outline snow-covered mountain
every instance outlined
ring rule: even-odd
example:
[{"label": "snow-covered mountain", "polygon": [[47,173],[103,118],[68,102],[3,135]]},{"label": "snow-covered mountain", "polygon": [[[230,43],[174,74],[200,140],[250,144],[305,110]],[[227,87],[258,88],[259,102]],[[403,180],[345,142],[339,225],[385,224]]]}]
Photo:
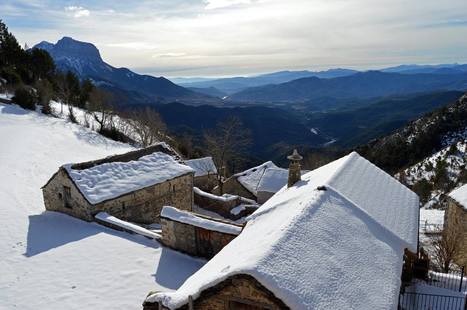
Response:
[{"label": "snow-covered mountain", "polygon": [[32,48],[40,48],[48,51],[54,60],[58,68],[63,71],[71,71],[77,74],[81,79],[90,78],[98,85],[108,89],[119,95],[122,99],[126,97],[129,102],[124,102],[124,104],[139,103],[164,103],[172,101],[180,101],[191,104],[202,103],[213,103],[220,100],[201,94],[197,93],[175,84],[163,77],[155,77],[148,75],[140,75],[126,68],[116,68],[110,65],[103,60],[97,48],[93,44],[75,40],[69,37],[64,37],[55,44],[43,41]]}]

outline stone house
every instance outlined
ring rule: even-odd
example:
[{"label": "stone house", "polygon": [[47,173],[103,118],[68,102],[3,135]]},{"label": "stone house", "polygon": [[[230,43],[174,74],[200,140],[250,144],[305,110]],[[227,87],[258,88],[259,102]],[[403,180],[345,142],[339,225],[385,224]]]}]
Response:
[{"label": "stone house", "polygon": [[160,240],[164,245],[176,250],[192,255],[207,258],[211,258],[220,251],[240,233],[243,227],[234,223],[223,221],[187,211],[180,210],[172,207],[165,206],[161,213],[162,239]]},{"label": "stone house", "polygon": [[257,166],[249,169],[239,173],[233,175],[227,179],[222,183],[222,188],[216,187],[212,192],[219,195],[226,193],[236,195],[257,201],[258,191],[258,187],[262,177],[267,169],[272,168],[279,169],[273,162],[269,161]]},{"label": "stone house", "polygon": [[84,163],[63,165],[42,188],[46,210],[62,212],[87,221],[93,221],[96,214],[100,212],[105,212],[122,220],[139,223],[152,223],[159,222],[159,216],[163,205],[170,205],[183,210],[191,210],[193,202],[193,169],[183,164],[176,153],[166,143],[160,143],[147,148]]},{"label": "stone house", "polygon": [[449,234],[458,236],[461,250],[459,255],[455,259],[458,264],[462,266],[467,266],[467,184],[456,189],[449,193],[447,201],[448,205],[447,211],[445,213],[445,217],[444,228],[447,232]]},{"label": "stone house", "polygon": [[156,309],[370,309],[397,309],[404,255],[406,249],[412,252],[417,251],[419,197],[393,178],[354,152],[344,157],[301,176],[297,157],[293,155],[288,186],[282,189],[250,216],[248,222],[240,234],[191,277],[175,292],[160,292],[149,294],[143,305],[145,310]]},{"label": "stone house", "polygon": [[203,158],[185,160],[185,164],[191,167],[195,171],[194,178],[194,186],[199,188],[205,191],[211,191],[217,184],[218,172],[212,157],[205,157]]},{"label": "stone house", "polygon": [[195,187],[193,191],[194,193],[194,200],[195,206],[199,209],[210,211],[215,213],[223,218],[235,221],[254,212],[260,206],[253,200],[230,194],[224,194],[220,196],[205,192],[200,189]]}]

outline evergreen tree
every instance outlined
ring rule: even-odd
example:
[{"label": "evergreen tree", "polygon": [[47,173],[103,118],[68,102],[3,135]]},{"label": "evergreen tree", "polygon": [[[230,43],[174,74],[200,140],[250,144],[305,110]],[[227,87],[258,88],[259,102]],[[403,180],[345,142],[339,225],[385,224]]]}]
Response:
[{"label": "evergreen tree", "polygon": [[55,70],[55,64],[52,58],[48,52],[44,50],[35,48],[28,52],[30,60],[30,67],[33,73],[33,79],[35,80],[52,77]]},{"label": "evergreen tree", "polygon": [[16,39],[13,34],[8,31],[8,28],[4,22],[0,19],[0,68],[4,68],[10,66],[15,66],[20,63],[24,60],[24,53],[21,47]]},{"label": "evergreen tree", "polygon": [[78,106],[81,108],[85,108],[90,99],[90,96],[94,88],[94,86],[91,81],[92,80],[87,79],[82,82],[81,87],[79,101]]}]

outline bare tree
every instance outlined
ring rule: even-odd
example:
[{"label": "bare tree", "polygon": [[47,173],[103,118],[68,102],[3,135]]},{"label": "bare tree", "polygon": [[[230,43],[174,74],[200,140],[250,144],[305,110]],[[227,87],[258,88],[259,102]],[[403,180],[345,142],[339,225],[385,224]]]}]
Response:
[{"label": "bare tree", "polygon": [[204,132],[204,138],[207,149],[212,156],[215,163],[218,169],[218,181],[221,194],[222,194],[222,180],[226,175],[227,171],[226,171],[228,164],[233,165],[235,161],[238,161],[241,157],[242,152],[249,146],[251,142],[249,130],[244,127],[240,119],[236,117],[230,117],[223,121],[218,123],[215,129]]},{"label": "bare tree", "polygon": [[113,96],[108,92],[98,88],[95,88],[91,93],[89,99],[89,103],[88,110],[91,111],[92,115],[94,119],[99,125],[99,131],[100,133],[109,123],[112,127],[113,121],[112,123],[113,117],[113,112],[112,107],[110,103]]},{"label": "bare tree", "polygon": [[166,126],[159,114],[153,108],[145,107],[147,108],[134,110],[128,114],[128,121],[134,134],[137,138],[140,143],[145,147],[149,146],[156,142],[165,140]]},{"label": "bare tree", "polygon": [[454,260],[459,254],[461,249],[462,241],[462,233],[459,225],[454,224],[447,229],[443,230],[440,235],[436,234],[432,235],[431,240],[433,252],[432,254],[432,258],[435,264],[444,272],[448,272]]}]

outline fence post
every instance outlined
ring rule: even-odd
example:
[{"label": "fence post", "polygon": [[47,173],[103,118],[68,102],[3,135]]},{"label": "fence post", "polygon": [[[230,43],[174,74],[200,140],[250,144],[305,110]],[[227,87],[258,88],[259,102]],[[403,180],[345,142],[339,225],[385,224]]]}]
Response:
[{"label": "fence post", "polygon": [[459,288],[459,292],[463,291],[462,290],[463,280],[464,274],[464,270],[465,266],[462,266],[461,272],[461,276]]}]

